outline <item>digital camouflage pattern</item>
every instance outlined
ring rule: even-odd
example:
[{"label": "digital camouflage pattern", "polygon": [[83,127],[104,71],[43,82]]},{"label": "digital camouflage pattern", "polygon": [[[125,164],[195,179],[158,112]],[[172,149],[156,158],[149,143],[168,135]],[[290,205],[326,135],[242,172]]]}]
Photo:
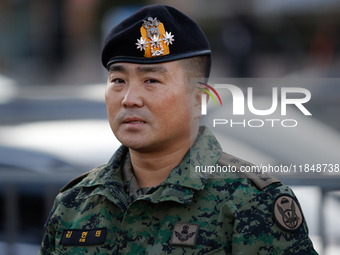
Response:
[{"label": "digital camouflage pattern", "polygon": [[193,157],[187,154],[179,165],[173,169],[165,181],[157,187],[149,189],[145,195],[139,195],[133,199],[127,198],[124,186],[129,178],[124,179],[122,170],[127,162],[128,149],[122,145],[116,152],[108,164],[91,171],[76,184],[75,182],[65,188],[56,198],[39,254],[170,254],[317,254],[308,236],[308,231],[305,219],[295,231],[287,231],[276,222],[273,211],[273,206],[277,198],[284,195],[297,199],[290,188],[275,180],[260,188],[241,173],[233,173],[227,178],[209,178],[212,176],[202,175],[198,178],[190,178],[190,165],[200,165],[204,159],[206,165],[215,165],[222,154],[224,160],[220,160],[218,164],[228,162],[239,166],[247,163],[222,152],[221,147],[207,128],[203,128],[192,149]]}]

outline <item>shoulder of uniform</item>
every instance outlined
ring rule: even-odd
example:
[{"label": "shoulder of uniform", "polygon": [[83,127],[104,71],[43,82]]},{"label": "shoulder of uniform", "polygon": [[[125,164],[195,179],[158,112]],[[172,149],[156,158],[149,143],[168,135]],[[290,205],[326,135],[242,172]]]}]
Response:
[{"label": "shoulder of uniform", "polygon": [[80,182],[85,178],[91,173],[96,171],[100,169],[103,166],[93,169],[92,170],[82,174],[76,177],[70,181],[63,187],[60,190],[61,193],[65,191],[74,186]]},{"label": "shoulder of uniform", "polygon": [[[238,172],[239,172],[249,179],[261,190],[262,190],[266,187],[274,183],[281,183],[278,179],[271,175],[267,173],[260,172],[260,169],[253,164],[247,161],[241,159],[232,155],[225,153],[224,152],[216,163],[220,165],[235,166]],[[243,171],[247,168],[244,167],[250,167],[250,170],[253,165],[253,171]],[[256,169],[259,170],[259,171],[256,171]]]},{"label": "shoulder of uniform", "polygon": [[76,177],[70,181],[63,187],[60,190],[60,192],[63,192],[70,188],[74,186],[83,180],[92,170],[91,171],[84,173],[79,176]]}]

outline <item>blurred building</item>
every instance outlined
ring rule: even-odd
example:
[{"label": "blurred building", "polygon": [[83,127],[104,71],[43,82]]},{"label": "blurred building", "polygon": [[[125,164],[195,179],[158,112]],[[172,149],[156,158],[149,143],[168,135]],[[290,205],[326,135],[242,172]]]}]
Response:
[{"label": "blurred building", "polygon": [[150,1],[60,0],[0,0],[0,73],[8,74],[24,84],[57,84],[66,83],[70,84],[93,83],[103,80],[102,70],[99,57],[103,37],[102,24],[112,9],[122,6],[136,5],[140,8],[143,4],[160,3],[171,5],[181,10],[196,20],[210,39],[215,59],[212,73],[221,76],[248,77],[278,77],[313,67],[331,72],[334,67],[339,66],[339,41],[340,5],[338,1],[330,0],[325,1],[315,0],[312,4],[308,1],[244,1],[202,0],[170,1],[164,0]]},{"label": "blurred building", "polygon": [[[65,131],[59,140],[62,146],[50,151],[43,147],[45,151],[57,156],[57,151],[66,153],[65,146],[77,153],[80,159],[85,153],[63,143],[66,133],[73,137],[78,134],[80,139],[72,144],[77,144],[85,135],[79,133],[79,126],[93,127],[97,124],[101,127],[97,133],[103,133],[106,116],[104,101],[95,99],[99,86],[92,84],[105,83],[106,74],[100,60],[101,45],[109,29],[137,9],[147,4],[165,4],[174,6],[194,19],[205,32],[211,44],[213,55],[212,77],[259,77],[263,78],[292,76],[297,77],[340,77],[340,0],[254,0],[236,1],[214,0],[117,0],[113,1],[101,0],[0,0],[0,131],[7,130],[6,137],[13,142],[9,134],[15,134],[16,128],[27,131],[29,126],[40,134],[45,130],[51,130],[52,125]],[[11,188],[10,181],[3,179],[0,188],[0,201],[2,205],[13,199],[17,203],[8,203],[16,212],[12,218],[15,228],[6,223],[5,215],[11,215],[11,209],[0,208],[0,254],[2,240],[11,244],[18,241],[20,236],[26,236],[25,242],[39,244],[43,231],[42,225],[51,207],[52,199],[62,184],[69,180],[69,176],[60,176],[60,180],[56,179],[56,175],[35,177],[21,189]],[[320,120],[339,132],[340,128],[339,112],[340,92],[335,84],[323,84],[322,88],[313,94],[313,101],[309,107],[313,113],[313,117]],[[47,121],[59,121],[80,120],[80,123],[63,123],[62,127]],[[21,177],[19,186],[26,181],[20,166],[15,169]],[[10,178],[18,186],[18,177],[8,175],[8,171],[1,175]],[[6,241],[6,231],[11,233],[10,241]],[[111,145],[107,140],[106,150],[110,153]],[[2,78],[2,74],[12,78],[12,80]],[[23,137],[29,137],[32,133],[24,133]],[[32,207],[25,215],[24,210],[28,207]],[[0,134],[0,147],[4,143]],[[17,136],[18,144],[24,140]],[[51,155],[39,155],[48,159]],[[32,167],[29,171],[37,171],[36,167]],[[49,133],[42,141],[53,135]],[[6,80],[6,86],[2,85],[2,80]],[[97,94],[102,98],[102,90]],[[9,196],[5,194],[9,186]],[[37,140],[30,144],[38,145]],[[22,151],[27,155],[33,152]],[[37,187],[31,190],[32,183]],[[339,196],[333,196],[339,202]],[[42,128],[38,129],[35,123]]]}]

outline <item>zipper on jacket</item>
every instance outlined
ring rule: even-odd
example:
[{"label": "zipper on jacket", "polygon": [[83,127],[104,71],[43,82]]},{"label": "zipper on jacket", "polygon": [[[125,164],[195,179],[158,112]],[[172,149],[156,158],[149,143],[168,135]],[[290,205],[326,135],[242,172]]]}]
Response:
[{"label": "zipper on jacket", "polygon": [[116,198],[126,207],[124,208],[119,207],[121,208],[124,213],[128,207],[128,206],[127,202],[112,189],[110,189],[110,191],[114,196]]}]

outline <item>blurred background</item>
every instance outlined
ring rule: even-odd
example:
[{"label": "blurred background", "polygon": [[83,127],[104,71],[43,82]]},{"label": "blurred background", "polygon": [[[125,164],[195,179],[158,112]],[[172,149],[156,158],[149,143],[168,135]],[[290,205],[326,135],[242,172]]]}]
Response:
[{"label": "blurred background", "polygon": [[[340,140],[340,89],[339,85],[340,67],[340,0],[257,0],[249,1],[201,0],[115,1],[97,0],[0,0],[0,254],[37,254],[44,231],[44,225],[58,190],[74,177],[108,161],[119,144],[111,133],[107,120],[104,96],[106,73],[100,62],[100,53],[104,38],[112,27],[144,5],[157,3],[171,5],[194,19],[205,32],[211,44],[213,55],[212,77],[263,78],[280,78],[285,77],[323,79],[329,81],[324,88],[312,93],[312,105],[313,119],[322,124],[316,134],[331,133],[333,142]],[[340,222],[338,218],[340,211],[340,183],[334,181],[330,186],[327,179],[317,183],[287,180],[299,198],[309,226],[312,239],[319,254],[340,254]],[[340,145],[331,149],[340,156]]]}]

